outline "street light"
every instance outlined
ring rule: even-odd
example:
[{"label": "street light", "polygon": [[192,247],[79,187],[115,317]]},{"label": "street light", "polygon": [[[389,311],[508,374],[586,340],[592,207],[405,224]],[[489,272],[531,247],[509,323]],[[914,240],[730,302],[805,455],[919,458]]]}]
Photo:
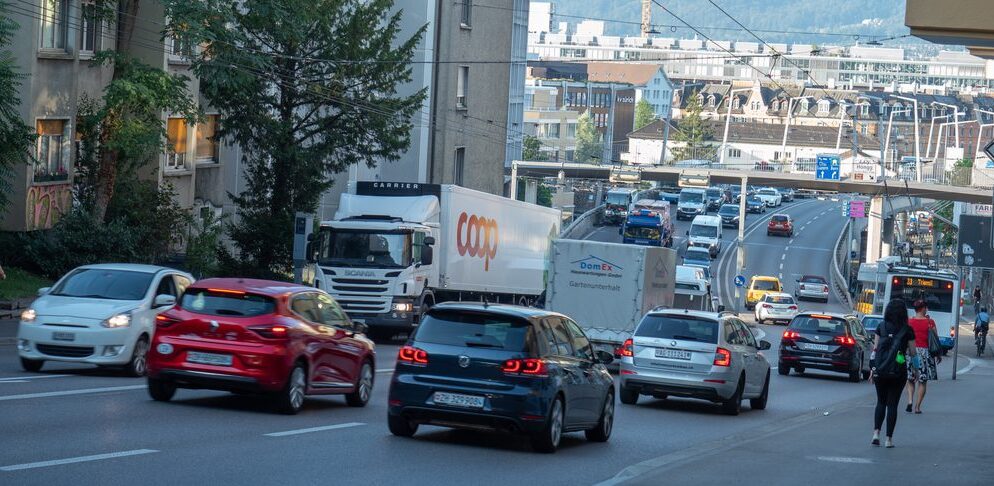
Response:
[{"label": "street light", "polygon": [[[977,149],[976,154],[974,160],[978,159],[982,152],[982,135],[984,127],[994,127],[994,123],[983,123],[981,118],[978,114],[977,120],[979,124],[978,138],[977,143]],[[994,117],[994,112],[980,109],[975,109],[975,111],[981,114],[985,114]]]},{"label": "street light", "polygon": [[[940,119],[947,120],[951,115],[942,115],[940,116],[933,116],[930,122],[930,128],[926,150],[925,156],[928,158],[931,151],[932,142],[932,138],[935,122],[936,120]],[[937,154],[938,150],[938,143],[936,143],[936,154],[931,158],[934,159]]]},{"label": "street light", "polygon": [[[960,125],[975,123],[979,124],[979,120],[964,120],[962,121],[953,121],[940,124],[939,130],[936,138],[937,142],[936,147],[935,158],[937,158],[939,149],[938,142],[942,137],[943,130],[946,126],[953,125],[956,133],[958,134]],[[957,148],[960,148],[958,141],[958,136],[957,139]],[[944,155],[946,155],[946,151],[944,149]],[[948,137],[948,134],[945,135]]]},{"label": "street light", "polygon": [[[965,113],[960,113],[959,108],[957,105],[948,104],[936,101],[933,101],[932,105],[938,105],[948,107],[954,109],[954,120],[959,118],[961,116],[965,115]],[[960,142],[959,129],[957,124],[955,127],[955,142],[957,147],[960,147]]]},{"label": "street light", "polygon": [[898,95],[892,95],[894,98],[912,102],[914,105],[914,128],[915,148],[916,170],[916,178],[917,182],[921,182],[921,171],[922,167],[921,164],[919,134],[920,129],[919,122],[919,116],[918,101],[916,98],[906,97]]},{"label": "street light", "polygon": [[785,157],[786,147],[787,140],[789,127],[792,116],[792,111],[793,101],[803,99],[813,98],[813,96],[807,95],[805,96],[790,97],[788,101],[788,112],[783,135],[781,150],[781,157]]},{"label": "street light", "polygon": [[726,116],[726,120],[722,142],[720,149],[720,156],[719,163],[723,169],[724,165],[727,140],[732,107],[735,92],[743,92],[752,91],[753,88],[749,88],[732,89],[729,91],[728,102],[728,107]]},{"label": "street light", "polygon": [[911,109],[902,109],[900,110],[892,110],[889,117],[889,121],[887,126],[883,151],[881,155],[882,160],[881,167],[881,172],[884,173],[884,166],[888,149],[892,127],[892,125],[895,114],[900,113],[905,114]]}]

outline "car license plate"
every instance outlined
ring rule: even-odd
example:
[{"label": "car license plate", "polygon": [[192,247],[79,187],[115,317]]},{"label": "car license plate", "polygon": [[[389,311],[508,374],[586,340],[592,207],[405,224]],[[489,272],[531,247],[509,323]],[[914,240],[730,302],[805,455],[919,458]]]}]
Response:
[{"label": "car license plate", "polygon": [[222,366],[230,366],[232,363],[232,356],[228,355],[211,353],[197,352],[191,352],[193,351],[187,353],[187,362],[192,363],[204,364]]},{"label": "car license plate", "polygon": [[433,401],[437,404],[469,408],[483,408],[484,404],[484,397],[480,396],[467,395],[454,393],[440,392],[435,392],[433,395]]},{"label": "car license plate", "polygon": [[826,351],[830,348],[829,347],[828,345],[818,344],[805,344],[801,343],[803,344],[803,348],[809,350],[822,351]]},{"label": "car license plate", "polygon": [[70,341],[70,342],[75,340],[75,333],[69,332],[52,332],[52,339],[56,341]]},{"label": "car license plate", "polygon": [[658,358],[676,359],[687,360],[691,359],[691,352],[682,350],[669,349],[657,348],[655,351],[655,356]]}]

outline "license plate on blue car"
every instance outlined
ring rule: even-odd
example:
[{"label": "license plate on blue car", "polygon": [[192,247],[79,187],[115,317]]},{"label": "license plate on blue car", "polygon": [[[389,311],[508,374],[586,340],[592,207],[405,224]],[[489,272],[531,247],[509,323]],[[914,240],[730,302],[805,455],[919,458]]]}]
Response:
[{"label": "license plate on blue car", "polygon": [[468,408],[483,408],[484,404],[484,397],[454,393],[442,392],[435,392],[433,395],[433,401],[437,404],[445,405]]}]

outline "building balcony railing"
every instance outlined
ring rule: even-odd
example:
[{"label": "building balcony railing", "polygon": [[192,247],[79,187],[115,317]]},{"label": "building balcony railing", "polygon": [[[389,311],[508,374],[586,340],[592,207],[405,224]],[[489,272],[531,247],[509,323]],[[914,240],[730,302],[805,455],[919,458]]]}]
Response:
[{"label": "building balcony railing", "polygon": [[163,155],[163,165],[165,171],[184,171],[188,169],[186,158],[186,153],[167,153]]}]

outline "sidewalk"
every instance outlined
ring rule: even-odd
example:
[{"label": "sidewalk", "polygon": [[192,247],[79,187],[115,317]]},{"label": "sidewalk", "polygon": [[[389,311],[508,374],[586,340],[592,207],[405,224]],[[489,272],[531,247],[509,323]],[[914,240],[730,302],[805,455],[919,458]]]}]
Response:
[{"label": "sidewalk", "polygon": [[657,485],[666,484],[723,485],[736,484],[789,485],[804,484],[930,485],[941,484],[970,485],[990,484],[994,474],[994,409],[994,360],[971,358],[972,369],[954,381],[949,379],[949,369],[944,361],[939,382],[930,384],[921,415],[905,414],[903,397],[894,438],[896,448],[871,447],[870,443],[875,399],[868,397],[830,407],[827,415],[820,412],[800,416],[744,436],[733,437],[654,459],[625,470],[608,484]]}]

